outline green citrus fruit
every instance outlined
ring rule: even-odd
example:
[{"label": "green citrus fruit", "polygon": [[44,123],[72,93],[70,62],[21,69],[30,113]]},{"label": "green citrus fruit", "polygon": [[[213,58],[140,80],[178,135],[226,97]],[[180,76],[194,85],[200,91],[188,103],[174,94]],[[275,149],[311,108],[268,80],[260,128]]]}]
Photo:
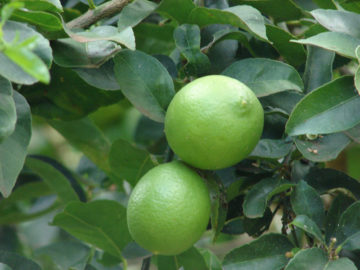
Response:
[{"label": "green citrus fruit", "polygon": [[185,86],[175,95],[168,108],[165,119],[165,133],[169,144],[172,149],[181,159],[195,167],[199,168],[212,170],[224,168],[234,165],[249,155],[256,145],[260,138],[262,133],[264,120],[264,113],[261,105],[254,93],[245,85],[239,81],[232,78],[220,75],[210,75],[195,80]]},{"label": "green citrus fruit", "polygon": [[191,247],[203,234],[208,224],[210,213],[210,199],[207,187],[202,178],[194,171],[179,161],[163,164],[156,167],[147,172],[140,180],[132,192],[128,203],[127,218],[129,231],[134,240],[141,246],[155,254],[174,255],[181,253]]}]

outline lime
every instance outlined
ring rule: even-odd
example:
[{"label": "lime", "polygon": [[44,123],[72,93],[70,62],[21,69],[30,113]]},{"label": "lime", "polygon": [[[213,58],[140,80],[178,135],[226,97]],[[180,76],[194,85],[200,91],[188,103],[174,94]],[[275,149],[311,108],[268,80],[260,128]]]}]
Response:
[{"label": "lime", "polygon": [[206,229],[209,220],[210,212],[210,199],[207,186],[201,177],[194,171],[180,161],[173,161],[173,162],[160,165],[147,172],[139,181],[132,192],[128,203],[127,218],[129,231],[134,240],[141,246],[155,254],[174,255],[181,253],[191,247],[202,235]]},{"label": "lime", "polygon": [[224,168],[234,165],[249,155],[256,145],[260,138],[262,133],[264,120],[264,113],[261,105],[254,93],[246,85],[235,79],[220,75],[210,75],[195,80],[185,86],[175,95],[168,108],[165,119],[165,133],[169,144],[172,149],[182,160],[195,167],[199,168],[212,170]]}]

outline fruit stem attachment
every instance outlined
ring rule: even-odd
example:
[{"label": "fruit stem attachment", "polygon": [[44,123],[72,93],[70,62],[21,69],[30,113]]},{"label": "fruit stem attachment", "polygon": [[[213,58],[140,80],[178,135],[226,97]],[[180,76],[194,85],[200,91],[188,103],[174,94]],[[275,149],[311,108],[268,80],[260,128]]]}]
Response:
[{"label": "fruit stem attachment", "polygon": [[80,16],[68,22],[66,26],[70,29],[77,28],[85,28],[104,18],[110,17],[120,12],[131,0],[111,0],[113,1],[106,2],[103,4],[93,9],[90,8],[87,12]]}]

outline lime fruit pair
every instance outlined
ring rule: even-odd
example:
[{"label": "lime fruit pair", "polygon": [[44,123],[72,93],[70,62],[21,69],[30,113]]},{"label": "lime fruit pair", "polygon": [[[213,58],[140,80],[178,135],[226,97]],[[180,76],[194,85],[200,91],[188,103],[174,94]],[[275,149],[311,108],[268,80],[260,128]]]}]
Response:
[{"label": "lime fruit pair", "polygon": [[[212,75],[197,79],[188,84],[175,95],[168,108],[165,120],[165,133],[170,146],[173,150],[182,160],[196,168],[214,170],[229,167],[244,159],[253,149],[259,140],[263,129],[264,116],[262,107],[255,95],[246,85],[234,79],[219,75]],[[135,241],[143,247],[151,251],[155,254],[176,255],[191,247],[201,237],[207,226],[210,214],[210,201],[208,189],[202,178],[192,169],[180,161],[176,161],[160,165],[146,173],[140,180],[134,189],[129,200],[127,216],[129,231]]]}]

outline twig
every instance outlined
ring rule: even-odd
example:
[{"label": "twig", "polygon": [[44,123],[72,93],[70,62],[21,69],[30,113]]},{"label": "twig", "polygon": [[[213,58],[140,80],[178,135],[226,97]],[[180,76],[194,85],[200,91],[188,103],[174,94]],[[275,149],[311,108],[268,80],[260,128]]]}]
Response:
[{"label": "twig", "polygon": [[104,18],[110,17],[120,12],[130,1],[131,0],[113,0],[108,2],[107,2],[99,6],[94,9],[90,9],[85,13],[69,22],[68,22],[66,26],[70,29],[77,28],[85,28]]}]

